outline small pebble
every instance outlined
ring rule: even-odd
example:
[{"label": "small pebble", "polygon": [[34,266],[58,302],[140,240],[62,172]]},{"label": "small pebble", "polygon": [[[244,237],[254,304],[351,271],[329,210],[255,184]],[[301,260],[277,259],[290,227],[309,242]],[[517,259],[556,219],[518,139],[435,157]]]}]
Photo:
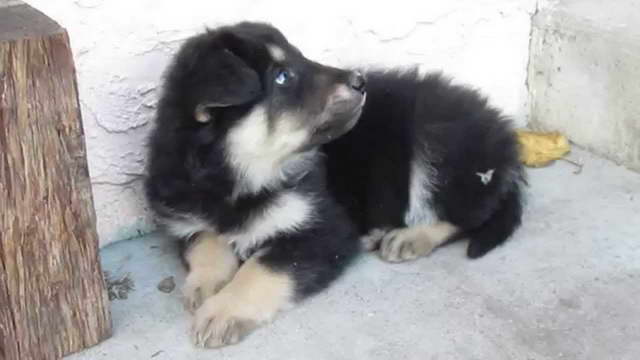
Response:
[{"label": "small pebble", "polygon": [[175,283],[174,276],[170,276],[160,281],[157,287],[159,291],[166,293],[171,293],[175,288]]}]

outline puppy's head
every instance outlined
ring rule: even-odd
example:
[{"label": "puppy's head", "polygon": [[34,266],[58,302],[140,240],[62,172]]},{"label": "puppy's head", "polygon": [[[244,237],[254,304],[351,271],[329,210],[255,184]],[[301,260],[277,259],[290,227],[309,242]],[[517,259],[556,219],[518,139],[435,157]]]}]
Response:
[{"label": "puppy's head", "polygon": [[327,142],[347,132],[356,124],[365,100],[365,80],[359,73],[325,66],[306,59],[298,49],[291,45],[279,31],[269,25],[257,23],[242,23],[208,31],[189,40],[183,45],[167,75],[168,85],[165,89],[189,121],[225,135],[228,145],[232,147],[232,157],[260,157],[284,160],[287,156],[307,150]]}]

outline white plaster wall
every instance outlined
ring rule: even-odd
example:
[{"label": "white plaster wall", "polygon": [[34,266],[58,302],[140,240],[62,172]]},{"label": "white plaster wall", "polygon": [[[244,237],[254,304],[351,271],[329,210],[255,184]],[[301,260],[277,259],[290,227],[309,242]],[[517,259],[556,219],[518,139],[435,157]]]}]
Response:
[{"label": "white plaster wall", "polygon": [[158,82],[171,56],[186,37],[210,27],[247,19],[267,21],[275,25],[310,58],[333,65],[373,64],[382,65],[418,65],[423,71],[443,69],[460,81],[482,88],[495,104],[514,116],[518,124],[525,125],[527,116],[527,94],[525,85],[531,15],[536,9],[536,0],[428,0],[391,2],[330,0],[308,2],[304,1],[230,0],[225,1],[195,0],[171,1],[145,0],[27,0],[30,4],[54,18],[69,31],[75,56],[91,174],[101,245],[136,236],[152,228],[140,181],[145,161],[144,145],[158,97]]},{"label": "white plaster wall", "polygon": [[534,129],[560,131],[568,136],[571,141],[609,159],[640,172],[640,81],[640,0],[564,0],[541,11],[533,19],[529,75],[531,125]]},{"label": "white plaster wall", "polygon": [[5,7],[13,6],[18,5],[23,3],[22,1],[18,0],[0,0],[0,8]]}]

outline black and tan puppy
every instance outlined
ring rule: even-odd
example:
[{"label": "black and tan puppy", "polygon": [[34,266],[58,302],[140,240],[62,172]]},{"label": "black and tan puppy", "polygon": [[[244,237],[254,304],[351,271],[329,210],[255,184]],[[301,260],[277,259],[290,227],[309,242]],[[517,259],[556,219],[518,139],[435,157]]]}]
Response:
[{"label": "black and tan puppy", "polygon": [[184,256],[189,269],[184,291],[188,305],[195,313],[193,335],[197,344],[207,347],[216,347],[234,343],[257,327],[273,318],[278,311],[325,287],[340,274],[359,249],[358,236],[346,214],[328,194],[325,183],[326,173],[319,146],[346,133],[356,124],[365,101],[364,80],[361,74],[320,65],[307,59],[274,28],[264,24],[242,23],[206,32],[189,40],[183,45],[167,73],[156,121],[150,140],[150,155],[146,188],[148,198],[159,220],[168,233],[187,242]]},{"label": "black and tan puppy", "polygon": [[480,257],[506,240],[520,224],[523,171],[519,162],[515,136],[508,121],[475,91],[452,85],[440,75],[421,76],[414,72],[369,72],[366,81],[359,73],[323,66],[307,59],[274,28],[264,24],[244,23],[207,32],[189,40],[180,50],[168,72],[154,130],[151,137],[147,195],[162,225],[174,236],[186,240],[185,260],[190,268],[184,289],[188,305],[195,313],[193,334],[197,343],[210,348],[234,343],[284,308],[329,285],[358,252],[359,241],[391,263],[422,257],[449,240],[469,239],[468,257]]}]

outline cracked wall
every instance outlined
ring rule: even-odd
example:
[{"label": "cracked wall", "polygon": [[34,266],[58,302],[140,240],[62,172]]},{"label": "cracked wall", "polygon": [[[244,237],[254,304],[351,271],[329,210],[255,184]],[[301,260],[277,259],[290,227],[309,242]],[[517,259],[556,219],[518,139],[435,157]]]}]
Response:
[{"label": "cracked wall", "polygon": [[332,65],[417,66],[423,71],[442,70],[460,82],[481,88],[493,102],[515,118],[517,124],[524,125],[527,119],[527,93],[525,85],[531,15],[536,9],[536,0],[451,0],[382,2],[329,0],[322,2],[243,0],[226,1],[190,0],[180,2],[149,0],[126,1],[122,0],[32,0],[27,2],[54,18],[69,31],[76,63],[80,96],[101,245],[137,236],[153,228],[141,187],[145,158],[145,140],[150,127],[157,100],[159,79],[171,56],[185,38],[203,29],[242,20],[268,21],[280,28],[293,44],[297,45],[309,58]]}]

